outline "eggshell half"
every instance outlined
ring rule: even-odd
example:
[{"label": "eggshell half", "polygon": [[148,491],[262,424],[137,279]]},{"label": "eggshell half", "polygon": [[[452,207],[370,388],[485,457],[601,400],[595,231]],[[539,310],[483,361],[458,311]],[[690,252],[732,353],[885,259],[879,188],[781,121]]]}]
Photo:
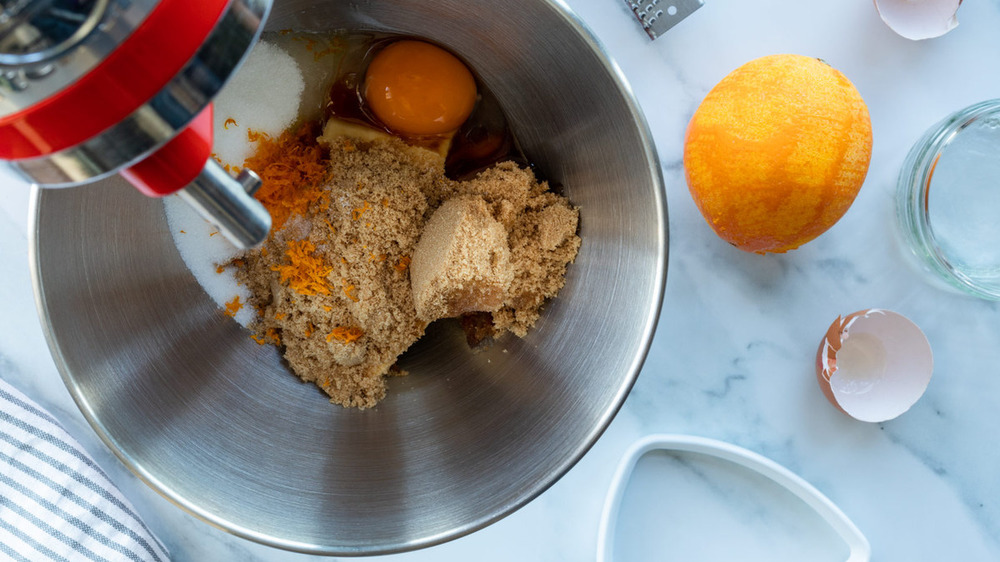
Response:
[{"label": "eggshell half", "polygon": [[822,390],[830,402],[843,412],[860,421],[881,422],[897,417],[909,409],[925,392],[933,373],[933,358],[929,342],[923,333],[912,321],[897,313],[880,309],[867,309],[835,319],[821,342],[817,354],[817,379]]},{"label": "eggshell half", "polygon": [[883,21],[895,32],[905,38],[913,40],[922,40],[941,36],[958,26],[957,12],[962,0],[874,0],[875,7]]}]

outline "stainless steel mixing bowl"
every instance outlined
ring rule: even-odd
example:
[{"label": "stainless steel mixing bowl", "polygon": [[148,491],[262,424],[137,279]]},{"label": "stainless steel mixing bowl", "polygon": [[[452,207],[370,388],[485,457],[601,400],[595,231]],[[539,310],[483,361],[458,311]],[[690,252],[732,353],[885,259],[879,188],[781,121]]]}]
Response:
[{"label": "stainless steel mixing bowl", "polygon": [[557,0],[316,1],[277,0],[268,24],[271,30],[381,29],[431,38],[463,55],[500,100],[527,155],[581,210],[582,247],[564,288],[526,339],[504,338],[485,353],[469,353],[460,329],[453,323],[436,323],[401,362],[411,375],[391,380],[388,397],[373,411],[349,410],[330,404],[314,386],[302,383],[286,370],[275,347],[257,345],[243,328],[221,314],[182,262],[167,230],[162,204],[144,197],[116,178],[82,188],[35,192],[32,246],[35,289],[51,350],[73,397],[100,436],[135,473],[170,500],[206,521],[248,539],[297,551],[345,555],[401,551],[435,544],[472,532],[514,511],[548,488],[590,448],[623,403],[647,352],[661,304],[667,261],[667,211],[658,162],[646,124],[620,73],[588,30]]}]

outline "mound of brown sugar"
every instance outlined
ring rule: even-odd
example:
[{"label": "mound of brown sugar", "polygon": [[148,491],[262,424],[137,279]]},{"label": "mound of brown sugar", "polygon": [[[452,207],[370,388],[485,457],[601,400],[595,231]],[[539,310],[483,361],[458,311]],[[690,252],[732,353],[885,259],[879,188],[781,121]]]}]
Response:
[{"label": "mound of brown sugar", "polygon": [[505,228],[492,217],[486,204],[481,198],[472,196],[450,198],[437,208],[426,223],[413,255],[410,274],[413,299],[418,317],[428,321],[475,312],[494,312],[504,304],[513,275],[509,258],[508,234]]},{"label": "mound of brown sugar", "polygon": [[[252,292],[250,303],[260,312],[254,327],[256,341],[282,346],[287,363],[298,376],[321,387],[334,403],[361,408],[373,407],[385,394],[385,380],[399,356],[422,335],[428,322],[456,311],[443,309],[422,318],[417,313],[410,276],[410,263],[426,223],[444,202],[453,199],[473,202],[507,233],[509,272],[502,274],[506,290],[492,312],[493,334],[509,331],[523,337],[538,318],[545,299],[555,296],[562,286],[566,267],[575,257],[581,241],[576,234],[578,214],[566,199],[553,193],[530,172],[510,163],[499,164],[470,181],[456,182],[444,176],[444,160],[439,154],[409,146],[396,139],[361,140],[339,136],[318,139],[328,152],[321,161],[330,170],[323,185],[302,186],[307,196],[305,212],[289,216],[280,230],[274,231],[261,249],[249,251],[240,258],[239,278]],[[287,143],[287,154],[303,155],[303,136],[266,140],[265,144]],[[269,145],[276,159],[285,153]]]},{"label": "mound of brown sugar", "polygon": [[575,259],[582,240],[576,234],[579,218],[578,209],[571,206],[566,198],[549,191],[547,183],[537,181],[530,170],[520,168],[507,161],[485,171],[474,179],[461,185],[456,194],[479,195],[491,206],[495,218],[507,229],[513,277],[503,306],[492,314],[495,335],[507,330],[523,338],[540,316],[542,306],[547,299],[555,297],[564,284],[567,265]]}]

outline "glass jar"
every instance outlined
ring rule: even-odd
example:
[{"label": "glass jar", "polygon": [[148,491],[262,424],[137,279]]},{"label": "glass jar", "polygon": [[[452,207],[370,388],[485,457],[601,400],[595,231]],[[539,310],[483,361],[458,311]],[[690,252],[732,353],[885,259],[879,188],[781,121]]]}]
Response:
[{"label": "glass jar", "polygon": [[979,103],[953,113],[929,129],[911,149],[905,160],[898,179],[896,208],[903,239],[921,267],[949,286],[984,299],[1000,300],[1000,98]]}]

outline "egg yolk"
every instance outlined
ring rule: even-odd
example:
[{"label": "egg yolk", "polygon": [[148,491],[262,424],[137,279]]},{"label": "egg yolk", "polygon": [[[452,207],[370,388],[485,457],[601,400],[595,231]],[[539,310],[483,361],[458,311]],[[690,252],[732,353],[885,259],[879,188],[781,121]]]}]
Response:
[{"label": "egg yolk", "polygon": [[393,131],[406,135],[434,135],[454,131],[469,117],[475,104],[477,95],[475,80],[468,68],[456,57],[443,49],[425,42],[412,40],[401,40],[388,45],[373,58],[366,72],[364,94],[368,106],[378,119]]}]

